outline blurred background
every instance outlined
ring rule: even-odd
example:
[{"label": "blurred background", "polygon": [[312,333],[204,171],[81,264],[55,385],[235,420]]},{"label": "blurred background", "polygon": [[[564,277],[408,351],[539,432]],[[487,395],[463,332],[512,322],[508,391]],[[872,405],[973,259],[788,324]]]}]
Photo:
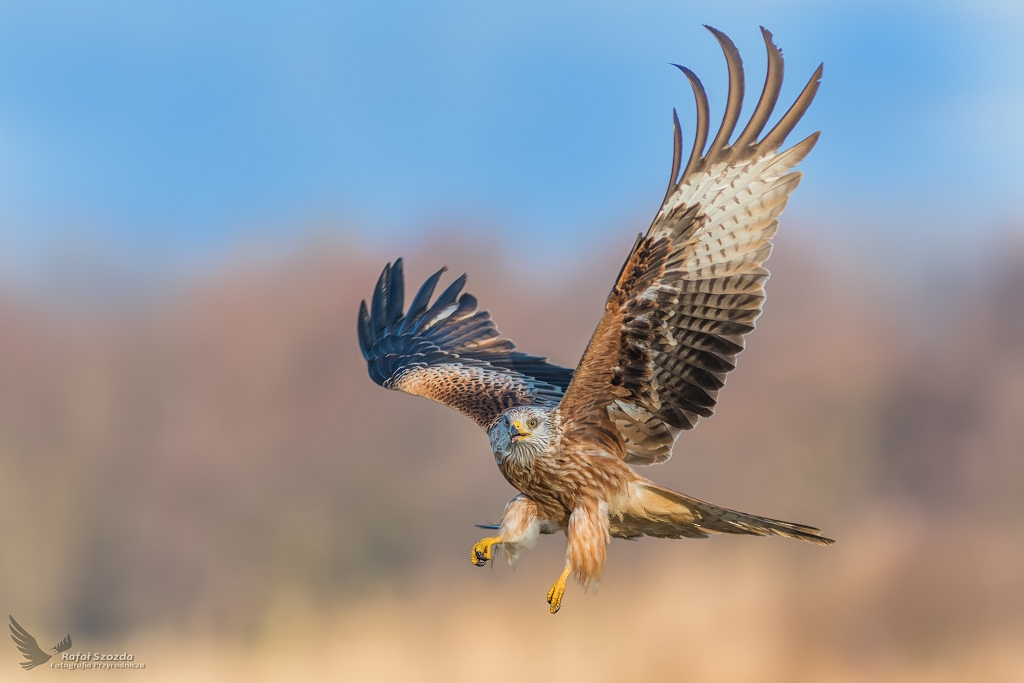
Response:
[{"label": "blurred background", "polygon": [[[0,604],[46,646],[71,632],[77,650],[133,652],[151,678],[405,680],[999,681],[1024,680],[1024,426],[1024,135],[1024,9],[1016,2],[450,2],[433,3],[3,2],[0,11]],[[514,493],[495,469],[485,434],[453,410],[372,385],[357,348],[354,317],[384,263],[404,255],[410,288],[443,264],[459,275],[521,349],[575,366],[623,257],[660,205],[671,157],[671,108],[678,107],[688,145],[695,120],[689,86],[669,62],[687,64],[702,77],[717,121],[727,88],[724,58],[702,22],[726,31],[746,58],[749,113],[766,68],[758,24],[771,28],[788,61],[780,108],[792,101],[819,62],[826,62],[822,89],[791,141],[822,129],[776,240],[767,305],[713,418],[681,438],[672,461],[643,473],[668,487],[746,511],[820,526],[839,543],[824,549],[779,539],[614,542],[599,596],[570,587],[560,615],[550,616],[543,596],[561,568],[564,538],[547,537],[512,570],[471,567],[467,551]],[[14,678],[19,655],[12,645],[0,649],[0,678]]]}]

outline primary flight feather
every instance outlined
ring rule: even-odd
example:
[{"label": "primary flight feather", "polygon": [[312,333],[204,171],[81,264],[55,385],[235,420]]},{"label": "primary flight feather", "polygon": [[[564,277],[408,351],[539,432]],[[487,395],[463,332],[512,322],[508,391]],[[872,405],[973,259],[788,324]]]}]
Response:
[{"label": "primary flight feather", "polygon": [[630,467],[665,462],[679,434],[713,414],[719,393],[762,309],[769,272],[764,268],[782,211],[802,175],[794,169],[815,144],[818,132],[780,152],[785,140],[812,102],[823,70],[820,65],[794,103],[769,131],[762,135],[777,102],[783,78],[783,59],[768,30],[761,29],[769,56],[764,89],[747,124],[732,142],[744,96],[743,65],[734,43],[720,31],[707,27],[723,48],[728,66],[729,89],[723,122],[706,152],[710,113],[705,90],[694,72],[681,66],[697,101],[697,125],[694,145],[684,167],[679,117],[674,116],[674,151],[669,184],[662,204],[648,232],[638,237],[619,274],[594,334],[575,372],[518,351],[463,288],[466,276],[459,277],[430,303],[444,268],[426,280],[405,312],[402,260],[386,266],[377,283],[370,307],[361,304],[358,325],[360,345],[372,379],[380,385],[438,401],[459,410],[487,431],[499,470],[520,493],[507,505],[495,536],[482,539],[471,551],[472,562],[483,567],[500,547],[511,562],[541,534],[565,531],[568,539],[565,569],[546,596],[552,613],[558,612],[570,573],[586,588],[600,581],[610,537],[704,538],[713,533],[786,536],[821,545],[833,544],[815,528],[729,510],[656,485]]}]

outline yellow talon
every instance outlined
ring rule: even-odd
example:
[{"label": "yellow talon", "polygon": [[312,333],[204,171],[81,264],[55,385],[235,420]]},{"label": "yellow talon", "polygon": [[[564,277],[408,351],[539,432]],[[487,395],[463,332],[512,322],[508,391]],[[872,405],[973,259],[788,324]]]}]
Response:
[{"label": "yellow talon", "polygon": [[488,537],[481,540],[474,545],[471,552],[471,562],[477,566],[485,566],[488,561],[492,559],[492,546],[501,543],[501,537]]},{"label": "yellow talon", "polygon": [[550,611],[553,615],[558,612],[560,608],[561,601],[565,591],[567,578],[571,572],[571,568],[567,565],[560,577],[552,586],[547,595],[547,601],[550,605]]}]

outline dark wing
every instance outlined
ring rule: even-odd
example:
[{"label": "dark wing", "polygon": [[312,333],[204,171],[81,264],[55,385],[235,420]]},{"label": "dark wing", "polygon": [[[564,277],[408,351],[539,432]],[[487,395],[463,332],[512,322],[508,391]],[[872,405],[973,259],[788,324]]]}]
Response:
[{"label": "dark wing", "polygon": [[820,65],[794,104],[769,132],[758,140],[776,104],[783,78],[783,59],[768,30],[761,29],[768,52],[768,72],[764,89],[748,124],[733,143],[729,143],[740,113],[744,91],[742,62],[730,38],[707,26],[721,44],[727,60],[730,86],[723,124],[706,153],[702,153],[708,136],[708,102],[701,82],[689,69],[679,67],[689,79],[697,101],[696,143],[681,174],[682,143],[679,121],[675,116],[674,157],[669,185],[662,205],[646,235],[639,236],[611,292],[603,316],[560,406],[567,436],[581,443],[590,441],[617,452],[629,463],[648,464],[667,461],[680,430],[692,429],[700,417],[711,417],[720,391],[761,311],[769,272],[761,265],[769,256],[779,217],[801,176],[792,170],[817,142],[817,132],[782,153],[778,149],[809,106],[817,90],[822,71]]},{"label": "dark wing", "polygon": [[377,283],[369,312],[365,300],[360,306],[358,328],[361,350],[368,363],[370,377],[381,386],[432,399],[458,410],[486,429],[507,409],[521,405],[557,406],[572,377],[573,370],[548,363],[546,359],[516,351],[513,342],[501,337],[488,312],[477,310],[477,300],[468,293],[459,294],[467,278],[463,275],[446,288],[431,305],[430,300],[444,268],[432,275],[420,288],[407,312],[403,314],[404,289],[402,259],[385,267]]},{"label": "dark wing", "polygon": [[61,653],[67,651],[72,645],[72,640],[69,634],[54,647],[57,653]]},{"label": "dark wing", "polygon": [[28,661],[20,663],[22,667],[27,670],[44,663],[51,659],[51,655],[45,652],[39,647],[35,638],[26,631],[13,617],[9,615],[10,621],[9,627],[11,631],[12,637],[18,649]]}]

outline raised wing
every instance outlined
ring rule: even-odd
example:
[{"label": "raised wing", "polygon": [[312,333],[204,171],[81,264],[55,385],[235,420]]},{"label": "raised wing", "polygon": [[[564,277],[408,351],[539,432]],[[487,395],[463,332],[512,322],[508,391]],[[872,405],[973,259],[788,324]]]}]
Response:
[{"label": "raised wing", "polygon": [[695,145],[681,174],[682,140],[678,117],[674,117],[674,154],[669,185],[661,207],[646,235],[639,236],[609,296],[604,314],[560,406],[567,436],[583,441],[596,439],[631,463],[649,464],[667,461],[680,430],[693,429],[699,418],[712,416],[719,393],[761,311],[769,272],[761,265],[768,258],[780,215],[802,174],[792,171],[816,143],[818,132],[781,153],[780,146],[807,109],[817,91],[823,67],[819,66],[791,108],[767,134],[758,139],[774,109],[783,79],[783,59],[768,30],[761,29],[768,53],[768,70],[765,86],[749,122],[733,143],[729,142],[739,117],[744,89],[742,61],[732,41],[719,31],[706,26],[721,44],[728,64],[729,90],[723,123],[707,151],[703,152],[708,135],[709,105],[702,84],[691,70],[678,66],[690,81],[697,103],[697,125]]},{"label": "raised wing", "polygon": [[431,305],[430,300],[445,267],[438,271],[421,286],[407,312],[403,314],[404,287],[402,259],[385,267],[377,283],[369,311],[364,300],[360,306],[358,328],[361,350],[368,363],[370,377],[383,387],[429,398],[454,408],[471,418],[486,431],[505,410],[520,405],[557,406],[572,377],[573,370],[548,363],[546,359],[516,351],[513,341],[501,337],[488,311],[478,311],[476,298],[467,293],[459,294],[467,279],[464,274],[446,288]]},{"label": "raised wing", "polygon": [[9,627],[14,641],[18,649],[24,656],[27,661],[19,663],[24,669],[29,670],[50,660],[51,655],[43,651],[38,645],[36,639],[23,628],[13,617],[9,615],[10,622]]}]

